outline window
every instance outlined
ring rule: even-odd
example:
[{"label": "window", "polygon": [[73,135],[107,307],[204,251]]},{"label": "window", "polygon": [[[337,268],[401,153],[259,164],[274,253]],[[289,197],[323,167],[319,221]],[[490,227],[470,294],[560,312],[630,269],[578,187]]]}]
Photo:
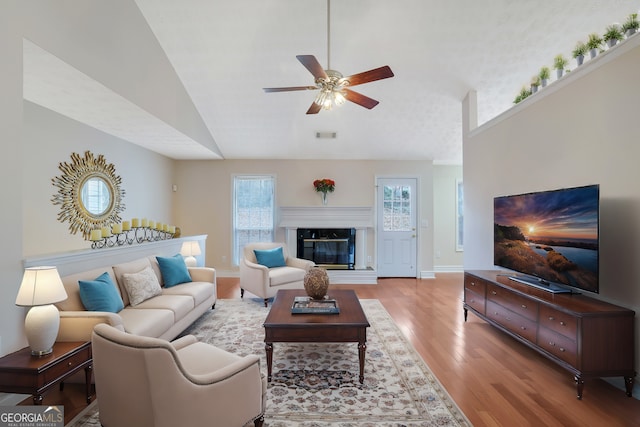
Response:
[{"label": "window", "polygon": [[234,264],[239,265],[244,247],[248,242],[273,242],[274,230],[274,176],[236,176],[234,180],[233,199],[233,236]]}]

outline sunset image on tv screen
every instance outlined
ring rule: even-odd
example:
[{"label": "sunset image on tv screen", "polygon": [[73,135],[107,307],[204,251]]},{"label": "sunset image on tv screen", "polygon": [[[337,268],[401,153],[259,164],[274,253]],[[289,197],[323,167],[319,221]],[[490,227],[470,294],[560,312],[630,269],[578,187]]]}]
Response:
[{"label": "sunset image on tv screen", "polygon": [[598,292],[599,186],[589,186],[500,197],[494,198],[494,264],[553,282]]}]

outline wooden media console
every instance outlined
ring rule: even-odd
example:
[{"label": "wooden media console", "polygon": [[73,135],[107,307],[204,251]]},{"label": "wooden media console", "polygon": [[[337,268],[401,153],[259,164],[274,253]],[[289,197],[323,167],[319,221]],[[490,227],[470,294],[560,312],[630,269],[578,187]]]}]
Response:
[{"label": "wooden media console", "polygon": [[478,271],[466,271],[464,275],[464,316],[466,321],[469,310],[484,320],[558,364],[573,374],[576,383],[578,400],[582,398],[585,378],[624,376],[627,396],[631,396],[635,374],[634,365],[634,311],[579,294],[553,294],[512,280],[497,270]]}]

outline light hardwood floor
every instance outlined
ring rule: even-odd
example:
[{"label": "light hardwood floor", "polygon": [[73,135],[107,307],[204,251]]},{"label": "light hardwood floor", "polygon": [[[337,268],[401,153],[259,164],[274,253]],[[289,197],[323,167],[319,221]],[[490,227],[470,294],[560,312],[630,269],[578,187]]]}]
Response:
[{"label": "light hardwood floor", "polygon": [[[583,400],[577,400],[574,381],[570,374],[523,345],[492,327],[470,313],[465,324],[463,317],[462,301],[463,273],[441,273],[434,279],[425,280],[407,279],[380,279],[378,285],[330,285],[339,288],[354,289],[361,299],[379,299],[401,329],[473,425],[477,427],[510,426],[591,426],[595,427],[640,426],[640,401],[626,396],[623,391],[600,379],[588,380],[585,385]],[[69,384],[62,393],[55,391],[45,396],[45,403],[65,404],[65,418],[69,420],[84,407],[82,387]],[[237,278],[218,278],[218,297],[224,299],[241,297]],[[252,296],[246,292],[245,298]]]}]

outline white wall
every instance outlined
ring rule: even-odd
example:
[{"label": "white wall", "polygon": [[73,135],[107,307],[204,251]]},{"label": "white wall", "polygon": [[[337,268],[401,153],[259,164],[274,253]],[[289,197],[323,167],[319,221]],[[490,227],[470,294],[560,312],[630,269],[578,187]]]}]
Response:
[{"label": "white wall", "polygon": [[[175,216],[177,223],[185,234],[205,234],[209,235],[206,264],[217,268],[223,275],[237,273],[237,267],[232,266],[231,204],[232,200],[232,180],[234,174],[275,174],[277,182],[276,195],[276,206],[321,206],[320,196],[313,190],[312,181],[319,178],[330,178],[336,181],[336,190],[329,194],[329,204],[333,206],[361,206],[374,207],[376,177],[417,177],[419,189],[419,220],[425,219],[430,226],[419,229],[419,270],[433,274],[433,169],[431,161],[399,161],[265,160],[224,160],[220,161],[178,161],[176,168],[176,183],[178,187],[176,194]],[[369,233],[367,254],[375,260],[375,236]],[[284,239],[283,230],[277,230],[276,239]]]},{"label": "white wall", "polygon": [[463,267],[463,251],[456,251],[456,224],[457,220],[456,209],[456,186],[457,182],[462,180],[463,170],[462,166],[438,165],[434,167],[433,185],[434,189],[433,207],[434,215],[433,231],[434,237],[434,268],[438,271],[461,271]]},{"label": "white wall", "polygon": [[[95,155],[104,154],[108,162],[114,163],[117,172],[122,178],[122,186],[125,190],[123,218],[144,217],[169,223],[173,222],[171,205],[174,199],[171,189],[173,169],[171,160],[86,126],[33,104],[23,101],[21,89],[21,67],[17,65],[11,79],[5,74],[0,84],[10,83],[0,104],[0,133],[7,156],[0,173],[6,185],[3,194],[2,223],[6,225],[0,246],[2,253],[2,285],[0,289],[0,356],[26,346],[23,330],[25,310],[14,305],[23,270],[22,261],[24,257],[84,249],[90,247],[80,234],[70,235],[67,222],[59,222],[57,218],[60,207],[50,202],[57,189],[50,180],[62,172],[58,169],[59,162],[69,162],[71,153],[91,150]],[[10,58],[14,52],[15,64],[22,64],[22,36],[13,38],[13,46],[7,46],[7,37],[1,37],[0,54]]]},{"label": "white wall", "polygon": [[85,151],[90,150],[96,157],[101,153],[107,162],[115,165],[115,173],[122,178],[121,186],[125,191],[123,202],[125,206],[122,216],[123,220],[138,217],[172,224],[172,160],[120,139],[114,137],[29,102],[24,101],[23,151],[26,167],[21,171],[24,176],[23,223],[23,255],[30,256],[90,248],[89,242],[84,240],[82,234],[70,234],[68,222],[59,222],[57,217],[61,210],[61,205],[55,205],[50,201],[59,189],[51,183],[52,178],[63,174],[58,167],[61,162],[72,163],[71,155],[74,151],[84,157]]},{"label": "white wall", "polygon": [[66,0],[62,1],[24,1],[20,3],[24,18],[21,28],[25,38],[120,95],[217,153],[218,148],[165,54],[134,1],[130,0],[107,1]]},{"label": "white wall", "polygon": [[640,156],[638,104],[640,97],[640,35],[632,38],[555,83],[496,119],[471,132],[464,142],[465,228],[465,269],[493,268],[493,200],[494,196],[591,184],[600,184],[601,200],[600,231],[600,294],[595,297],[636,310],[636,369],[640,368],[640,262],[640,201],[638,160]]},{"label": "white wall", "polygon": [[22,179],[22,93],[22,40],[21,36],[18,1],[0,2],[0,52],[2,75],[0,80],[0,137],[2,144],[4,161],[0,170],[0,178],[4,184],[2,191],[2,208],[0,212],[0,223],[4,225],[0,245],[0,356],[22,347],[24,342],[22,323],[24,319],[24,310],[14,305],[18,287],[22,276],[22,196],[23,192]]}]

